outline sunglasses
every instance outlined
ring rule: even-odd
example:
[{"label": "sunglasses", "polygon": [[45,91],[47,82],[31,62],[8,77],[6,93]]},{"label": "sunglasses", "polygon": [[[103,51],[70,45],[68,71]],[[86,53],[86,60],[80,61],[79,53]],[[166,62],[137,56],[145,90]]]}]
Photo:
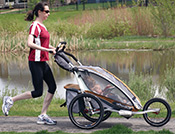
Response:
[{"label": "sunglasses", "polygon": [[44,12],[48,14],[50,11],[48,10],[44,10]]}]

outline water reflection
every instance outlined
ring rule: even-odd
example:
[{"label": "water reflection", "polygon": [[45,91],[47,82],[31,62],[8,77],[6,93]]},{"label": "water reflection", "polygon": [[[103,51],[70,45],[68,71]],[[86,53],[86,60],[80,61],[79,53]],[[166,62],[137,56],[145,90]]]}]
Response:
[{"label": "water reflection", "polygon": [[[164,71],[167,65],[174,67],[174,61],[173,57],[175,56],[175,51],[171,50],[172,51],[121,51],[101,50],[99,51],[74,52],[73,54],[84,64],[87,65],[97,65],[105,68],[124,81],[128,81],[128,75],[130,71],[137,73],[149,74],[149,75],[153,76],[153,82],[158,83],[160,79],[164,77]],[[16,88],[19,92],[23,90],[32,90],[32,87],[30,73],[28,67],[28,53],[11,53],[5,54],[1,53],[0,66],[0,88],[1,92],[5,90],[5,86],[9,84],[8,89],[12,89]],[[64,70],[58,67],[58,66],[54,61],[53,57],[51,55],[49,63],[52,68],[57,84],[57,97],[65,98],[65,94],[64,85],[71,83],[76,83],[76,81],[71,73]]]}]

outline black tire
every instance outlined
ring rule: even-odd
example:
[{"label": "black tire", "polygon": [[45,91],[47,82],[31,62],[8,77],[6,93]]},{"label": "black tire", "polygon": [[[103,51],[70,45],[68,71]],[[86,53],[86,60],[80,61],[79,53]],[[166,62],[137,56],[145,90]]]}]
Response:
[{"label": "black tire", "polygon": [[154,99],[150,99],[145,105],[144,104],[143,111],[145,111],[149,109],[160,108],[160,112],[158,113],[149,113],[143,114],[143,116],[146,122],[152,126],[156,127],[160,127],[164,125],[170,120],[171,116],[171,108],[169,104],[164,100],[160,98],[152,98]]},{"label": "black tire", "polygon": [[[73,124],[78,127],[84,129],[91,129],[99,125],[103,118],[104,112],[103,106],[99,99],[96,97],[90,94],[79,94],[81,95],[77,95],[71,102],[68,109],[69,117]],[[89,120],[89,118],[93,119],[95,120]],[[92,111],[96,113],[94,113],[90,112]],[[86,103],[85,101],[86,99]]]},{"label": "black tire", "polygon": [[[90,116],[92,115],[88,115],[86,112],[82,112],[82,115],[88,120],[92,122],[95,122],[96,120],[97,119]],[[113,112],[107,111],[105,111],[103,116],[102,121],[104,121],[108,119],[112,113]]]},{"label": "black tire", "polygon": [[108,119],[112,113],[111,111],[105,111],[104,114],[102,121],[104,121]]}]

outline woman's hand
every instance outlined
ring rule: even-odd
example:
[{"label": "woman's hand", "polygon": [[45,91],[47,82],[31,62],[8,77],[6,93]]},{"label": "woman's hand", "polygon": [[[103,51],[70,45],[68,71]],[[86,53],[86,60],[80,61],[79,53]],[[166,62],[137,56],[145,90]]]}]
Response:
[{"label": "woman's hand", "polygon": [[48,49],[49,53],[51,53],[55,55],[56,53],[56,49],[54,48],[50,49]]},{"label": "woman's hand", "polygon": [[50,48],[49,52],[51,53],[56,54],[56,48],[51,45],[49,45],[49,50]]}]

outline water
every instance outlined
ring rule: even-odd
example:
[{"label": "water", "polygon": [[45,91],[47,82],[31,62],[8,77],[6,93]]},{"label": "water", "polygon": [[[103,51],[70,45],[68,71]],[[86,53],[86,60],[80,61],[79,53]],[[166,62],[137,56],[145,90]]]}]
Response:
[{"label": "water", "polygon": [[[145,51],[139,50],[141,51],[129,50],[100,50],[98,51],[84,51],[73,53],[84,65],[89,65],[100,66],[106,69],[111,72],[122,80],[127,81],[129,76],[128,77],[130,71],[137,73],[150,74],[153,78],[153,82],[158,84],[160,79],[164,77],[164,72],[168,63],[168,67],[174,67],[174,62],[175,52],[174,50],[164,51],[150,51],[152,50]],[[31,82],[31,78],[28,66],[28,53],[9,53],[7,54],[1,53],[0,66],[0,86],[1,94],[7,89],[11,90],[15,89],[19,92],[23,91],[32,90],[33,88]],[[64,86],[69,83],[77,83],[75,78],[73,74],[62,69],[54,62],[53,55],[50,58],[49,64],[52,68],[57,85],[57,90],[56,97],[65,98],[65,93]],[[46,84],[44,89],[47,90]]]}]

